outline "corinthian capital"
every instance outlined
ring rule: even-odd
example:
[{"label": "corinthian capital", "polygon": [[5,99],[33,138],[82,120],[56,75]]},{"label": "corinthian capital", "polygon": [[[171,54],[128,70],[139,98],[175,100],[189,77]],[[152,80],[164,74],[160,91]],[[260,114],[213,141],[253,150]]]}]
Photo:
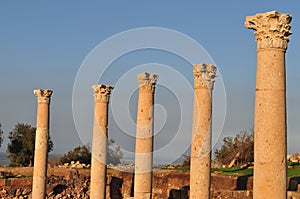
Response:
[{"label": "corinthian capital", "polygon": [[110,94],[112,89],[114,88],[113,86],[98,84],[99,85],[94,85],[92,86],[94,90],[94,101],[97,102],[103,102],[108,103],[109,101]]},{"label": "corinthian capital", "polygon": [[254,16],[246,16],[245,26],[249,29],[255,30],[256,40],[258,49],[275,48],[279,48],[285,50],[287,49],[287,44],[291,38],[287,37],[293,33],[290,30],[291,26],[290,25],[291,19],[292,21],[292,16],[288,14],[283,14],[279,12],[275,11],[270,11],[272,12],[261,13]]},{"label": "corinthian capital", "polygon": [[48,103],[50,102],[50,98],[53,92],[54,91],[50,90],[45,89],[47,90],[37,89],[39,90],[34,90],[34,95],[37,96],[38,102],[39,103]]},{"label": "corinthian capital", "polygon": [[212,90],[214,85],[215,80],[213,79],[217,76],[216,72],[217,70],[216,66],[215,66],[211,64],[194,64],[193,72],[194,74],[194,87],[197,88],[203,87]]},{"label": "corinthian capital", "polygon": [[150,74],[145,72],[145,73],[138,74],[138,79],[139,89],[142,91],[149,91],[154,92],[155,90],[155,85],[158,78],[158,75],[154,74]]}]

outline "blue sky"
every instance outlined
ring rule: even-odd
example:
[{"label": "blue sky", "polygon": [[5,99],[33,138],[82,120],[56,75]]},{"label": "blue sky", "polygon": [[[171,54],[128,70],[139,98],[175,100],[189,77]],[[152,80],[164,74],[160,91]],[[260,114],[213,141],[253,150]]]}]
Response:
[{"label": "blue sky", "polygon": [[[161,27],[175,30],[189,36],[203,46],[218,67],[226,90],[227,102],[227,110],[225,124],[220,137],[233,135],[241,130],[253,127],[253,116],[255,92],[256,48],[255,38],[252,31],[244,28],[245,16],[275,10],[293,15],[291,41],[286,55],[288,123],[288,153],[300,151],[299,145],[300,137],[298,133],[300,113],[300,97],[298,85],[300,70],[298,66],[299,59],[297,55],[300,50],[300,25],[299,1],[240,1],[233,1],[115,1],[106,2],[96,1],[51,1],[46,2],[32,1],[21,2],[11,1],[0,1],[0,65],[1,69],[0,82],[0,120],[6,137],[17,122],[24,122],[35,126],[36,112],[36,99],[31,90],[38,88],[48,88],[54,90],[51,107],[51,136],[55,145],[54,153],[64,153],[81,143],[73,120],[72,109],[72,99],[73,85],[78,71],[83,61],[98,44],[115,34],[134,28],[151,27]],[[118,69],[118,65],[126,65],[125,73],[132,66],[153,62],[173,65],[175,69],[182,73],[186,71],[178,66],[188,64],[168,53],[150,50],[125,55],[115,62],[104,79],[114,78],[113,74],[119,77],[123,73]],[[172,93],[166,94],[169,90],[162,87],[156,92],[157,100],[170,111],[178,106],[175,98]],[[134,144],[133,140],[128,140],[118,134],[118,129],[113,121],[109,126],[112,135],[121,146]],[[135,92],[130,103],[133,119],[137,96]],[[165,126],[165,132],[174,131],[173,125]],[[175,124],[178,119],[172,111],[170,118]],[[184,76],[192,83],[191,71]],[[7,138],[0,151],[6,151]],[[157,139],[157,148],[165,135],[161,134],[162,139]],[[91,134],[91,126],[87,126],[87,134]],[[165,100],[169,98],[175,100]]]}]

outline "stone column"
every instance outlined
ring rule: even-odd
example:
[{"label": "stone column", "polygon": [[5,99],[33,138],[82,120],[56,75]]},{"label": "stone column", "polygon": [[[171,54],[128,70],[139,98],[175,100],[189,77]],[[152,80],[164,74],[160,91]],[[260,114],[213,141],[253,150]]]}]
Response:
[{"label": "stone column", "polygon": [[92,150],[91,173],[90,196],[91,199],[106,199],[106,174],[107,152],[107,142],[108,134],[107,136],[108,113],[108,106],[110,94],[113,87],[99,84],[101,85],[93,85],[94,93],[94,124],[93,131]]},{"label": "stone column", "polygon": [[49,125],[49,112],[50,98],[52,94],[52,90],[34,90],[34,95],[37,96],[38,105],[37,110],[36,136],[35,141],[34,165],[33,177],[32,194],[32,198],[37,199],[44,199],[46,196],[46,189],[47,171],[48,149]]},{"label": "stone column", "polygon": [[192,135],[191,156],[190,179],[190,199],[210,199],[210,190],[211,168],[211,133],[212,115],[212,92],[214,84],[214,79],[216,76],[216,72],[217,68],[211,64],[195,64],[193,69],[194,77],[194,103],[193,124]]},{"label": "stone column", "polygon": [[286,96],[285,73],[285,53],[289,39],[290,31],[290,24],[292,16],[273,11],[246,17],[245,26],[250,29],[254,29],[256,37],[257,47],[256,97],[255,102],[254,137],[254,186],[253,190],[255,199],[269,198],[276,199],[283,199],[287,197],[287,178],[286,151],[287,147],[286,142]]},{"label": "stone column", "polygon": [[154,112],[153,108],[154,104],[154,96],[155,86],[158,76],[154,74],[144,73],[138,75],[139,93],[138,105],[137,118],[136,141],[135,167],[134,186],[134,199],[150,199],[152,196],[152,174],[153,152],[153,116]]}]

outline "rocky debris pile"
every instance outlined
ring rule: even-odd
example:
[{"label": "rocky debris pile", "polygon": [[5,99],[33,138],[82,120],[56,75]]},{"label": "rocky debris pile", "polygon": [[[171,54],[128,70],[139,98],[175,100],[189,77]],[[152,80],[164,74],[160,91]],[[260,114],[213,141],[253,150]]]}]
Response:
[{"label": "rocky debris pile", "polygon": [[47,199],[67,199],[71,198],[76,199],[88,199],[90,198],[89,193],[90,193],[89,188],[89,183],[90,183],[89,179],[80,180],[76,179],[73,180],[65,181],[64,180],[63,184],[58,184],[53,187],[51,192],[47,194]]},{"label": "rocky debris pile", "polygon": [[7,198],[20,199],[24,199],[31,198],[31,190],[29,189],[15,189],[7,190],[4,189],[0,190],[0,198],[2,199],[6,198],[7,199]]},{"label": "rocky debris pile", "polygon": [[173,169],[177,168],[176,165],[173,165],[171,164],[166,166],[165,165],[165,169]]},{"label": "rocky debris pile", "polygon": [[47,199],[66,199],[70,198],[77,199],[88,199],[89,197],[89,188],[90,180],[88,176],[80,175],[78,171],[79,170],[73,170],[68,173],[68,175],[62,176],[52,176],[48,178],[47,189]]},{"label": "rocky debris pile", "polygon": [[[47,194],[46,199],[66,199],[70,198],[75,199],[89,199],[89,187],[90,181],[88,176],[84,176],[79,174],[78,170],[71,170],[67,175],[63,176],[56,176],[52,175],[52,176],[48,178],[47,187]],[[15,189],[8,185],[0,188],[0,199],[32,199],[31,189],[23,189],[21,188]],[[32,181],[29,177],[27,180]]]},{"label": "rocky debris pile", "polygon": [[[89,199],[90,197],[90,176],[81,170],[75,169],[70,169],[64,172],[64,175],[52,175],[48,177],[46,195],[47,193],[46,199]],[[32,199],[31,186],[32,188],[32,178],[23,178],[19,179],[3,179],[0,184],[0,199]],[[109,175],[107,177],[107,182],[106,189],[107,199],[112,198],[123,198],[123,196],[130,196],[133,184],[132,179],[132,173],[125,173],[116,171],[116,175],[120,177]]]},{"label": "rocky debris pile", "polygon": [[287,161],[290,162],[295,163],[299,163],[300,161],[300,154],[298,153],[293,153],[295,154],[287,155]]},{"label": "rocky debris pile", "polygon": [[75,161],[71,161],[71,163],[66,163],[63,165],[58,165],[59,168],[67,168],[80,169],[84,169],[84,168],[88,169],[92,166],[90,164],[80,163],[80,161],[76,161],[75,163]]}]

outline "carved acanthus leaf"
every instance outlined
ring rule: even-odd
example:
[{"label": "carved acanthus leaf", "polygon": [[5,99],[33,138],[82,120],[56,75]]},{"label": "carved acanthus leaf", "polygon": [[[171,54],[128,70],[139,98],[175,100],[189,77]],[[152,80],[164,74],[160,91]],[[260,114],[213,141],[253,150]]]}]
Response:
[{"label": "carved acanthus leaf", "polygon": [[193,72],[194,74],[194,86],[195,88],[206,87],[211,90],[213,89],[215,80],[213,79],[218,75],[216,74],[217,68],[212,64],[194,64]]},{"label": "carved acanthus leaf", "polygon": [[145,72],[145,73],[138,74],[138,82],[140,91],[148,91],[153,92],[155,91],[155,87],[157,79],[158,79],[158,75],[154,74],[150,74]]},{"label": "carved acanthus leaf", "polygon": [[38,89],[36,90],[34,90],[34,95],[37,96],[38,102],[39,103],[48,103],[50,102],[50,98],[53,92],[52,90],[44,89],[46,90]]},{"label": "carved acanthus leaf", "polygon": [[292,19],[292,16],[288,14],[283,14],[279,12],[275,11],[270,12],[257,14],[254,16],[246,16],[245,26],[249,29],[255,30],[256,39],[258,46],[257,44],[258,49],[275,48],[279,48],[285,50],[287,49],[287,44],[291,38],[287,37],[292,34],[291,29],[290,23]]},{"label": "carved acanthus leaf", "polygon": [[94,94],[94,98],[95,102],[103,102],[108,103],[109,101],[110,94],[113,88],[115,87],[112,86],[99,84],[97,85],[93,85]]}]

